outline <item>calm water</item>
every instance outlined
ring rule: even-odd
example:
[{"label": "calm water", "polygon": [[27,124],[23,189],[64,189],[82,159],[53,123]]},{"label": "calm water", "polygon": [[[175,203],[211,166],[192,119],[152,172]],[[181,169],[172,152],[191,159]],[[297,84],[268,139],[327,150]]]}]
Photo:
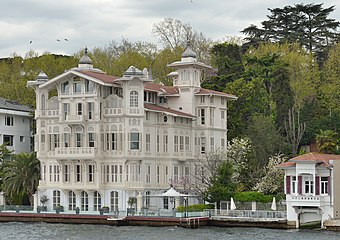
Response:
[{"label": "calm water", "polygon": [[179,227],[136,227],[132,226],[122,227],[95,225],[50,224],[46,223],[0,223],[0,239],[18,239],[22,240],[31,239],[39,239],[48,240],[50,239],[63,240],[104,239],[122,239],[126,240],[135,239],[155,239],[168,240],[172,239],[176,240],[185,239],[227,240],[229,239],[242,240],[271,239],[300,240],[304,239],[313,240],[336,240],[340,239],[340,232],[309,230],[277,230],[254,228],[228,228],[204,227],[197,229],[187,229]]}]

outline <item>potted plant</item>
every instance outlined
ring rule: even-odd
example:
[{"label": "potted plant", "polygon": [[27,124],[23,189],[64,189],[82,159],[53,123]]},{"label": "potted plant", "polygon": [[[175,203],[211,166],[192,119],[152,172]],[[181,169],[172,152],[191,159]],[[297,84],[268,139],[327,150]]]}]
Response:
[{"label": "potted plant", "polygon": [[47,211],[47,206],[44,205],[49,201],[49,200],[47,196],[48,195],[43,195],[40,197],[40,201],[42,205],[43,206],[38,206],[37,210],[40,211],[38,210],[43,211]]},{"label": "potted plant", "polygon": [[130,196],[128,200],[128,205],[131,207],[127,209],[127,214],[128,216],[130,212],[132,216],[133,214],[134,216],[134,210],[135,212],[134,206],[137,202],[137,198],[133,196]]},{"label": "potted plant", "polygon": [[77,207],[75,209],[76,214],[79,214],[80,213],[80,209],[81,208]]},{"label": "potted plant", "polygon": [[108,206],[104,206],[102,207],[103,213],[109,213],[109,207]]},{"label": "potted plant", "polygon": [[59,213],[64,211],[64,210],[63,206],[59,205],[55,207],[56,213],[59,214]]}]

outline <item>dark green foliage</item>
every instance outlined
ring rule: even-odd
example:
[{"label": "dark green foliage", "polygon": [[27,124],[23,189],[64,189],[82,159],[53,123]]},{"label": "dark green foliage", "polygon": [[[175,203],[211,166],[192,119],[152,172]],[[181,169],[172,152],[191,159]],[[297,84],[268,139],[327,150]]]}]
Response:
[{"label": "dark green foliage", "polygon": [[240,46],[234,44],[224,43],[220,43],[222,44],[217,44],[213,46],[212,50],[212,54],[213,58],[212,61],[214,66],[216,66],[218,70],[217,75],[212,77],[210,81],[203,84],[203,87],[219,91],[223,91],[227,83],[232,82],[239,78],[243,74],[244,70],[243,62],[241,58]]},{"label": "dark green foliage", "polygon": [[257,169],[257,176],[260,177],[261,175],[258,170],[262,168],[267,165],[269,158],[277,153],[282,152],[287,152],[288,146],[284,138],[280,134],[275,125],[272,118],[270,116],[258,115],[254,115],[251,120],[245,133],[245,134],[251,141],[252,148],[254,153],[254,157],[255,161],[254,162],[255,166],[252,167],[252,169]]},{"label": "dark green foliage", "polygon": [[278,42],[282,43],[287,42],[292,43],[297,42],[310,51],[320,57],[318,59],[322,62],[330,45],[337,41],[339,34],[337,31],[340,23],[334,19],[328,17],[334,10],[334,6],[326,8],[321,7],[324,4],[296,4],[293,6],[286,6],[282,8],[277,8],[269,9],[270,13],[271,14],[267,15],[268,19],[262,22],[262,28],[252,25],[240,32],[242,32],[247,35],[248,45],[258,46],[261,42]]},{"label": "dark green foliage", "polygon": [[269,115],[270,109],[269,105],[270,100],[269,95],[263,87],[263,80],[260,78],[255,78],[251,81],[247,81],[242,78],[232,82],[227,85],[225,91],[235,94],[239,98],[235,101],[229,102],[228,115],[228,119],[230,119],[228,122],[228,138],[231,139],[239,136],[243,136],[245,131],[248,127],[252,118],[252,116],[258,114]]},{"label": "dark green foliage", "polygon": [[[246,192],[239,192],[234,195],[234,199],[235,201],[244,202],[257,202],[268,203],[272,202],[274,196],[272,195],[267,195],[263,193],[254,191],[250,191]],[[282,197],[283,196],[278,196],[277,199],[281,199]]]},{"label": "dark green foliage", "polygon": [[3,168],[3,189],[7,196],[13,197],[18,196],[23,196],[27,194],[29,198],[30,204],[33,205],[33,196],[36,191],[38,184],[40,176],[40,162],[36,157],[36,153],[21,153],[19,154],[13,155],[12,159],[5,162]]},{"label": "dark green foliage", "polygon": [[275,104],[275,119],[277,128],[280,132],[284,132],[284,122],[287,118],[289,109],[293,109],[292,108],[294,104],[293,99],[293,93],[290,87],[289,83],[290,79],[288,70],[287,65],[279,63],[276,69],[274,70],[273,75],[272,94],[272,98]]},{"label": "dark green foliage", "polygon": [[210,185],[205,193],[204,199],[209,202],[219,202],[228,198],[230,198],[234,192],[236,188],[236,184],[232,181],[233,171],[233,166],[231,162],[224,161],[222,164],[218,169],[218,173],[212,181],[211,187]]},{"label": "dark green foliage", "polygon": [[186,210],[185,207],[186,206],[178,206],[176,209],[177,212],[186,212],[184,211],[193,212],[201,212],[205,210],[206,209],[214,209],[214,205],[212,204],[195,204],[193,205],[189,205]]}]

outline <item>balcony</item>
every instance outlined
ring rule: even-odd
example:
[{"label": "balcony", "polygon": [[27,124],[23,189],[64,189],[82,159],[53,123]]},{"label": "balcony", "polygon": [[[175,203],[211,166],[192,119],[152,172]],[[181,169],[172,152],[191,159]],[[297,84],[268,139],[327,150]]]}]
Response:
[{"label": "balcony", "polygon": [[[291,196],[291,197],[290,201],[292,206],[301,207],[299,206],[306,207],[319,207],[330,204],[330,196],[328,195],[324,195],[319,196]],[[289,199],[286,200],[289,201]]]},{"label": "balcony", "polygon": [[59,111],[57,110],[36,110],[35,112],[35,116],[38,117],[59,117]]},{"label": "balcony", "polygon": [[67,115],[65,121],[67,121],[67,122],[72,124],[73,123],[81,123],[85,120],[85,116],[83,115]]},{"label": "balcony", "polygon": [[57,158],[61,158],[84,159],[92,159],[94,158],[97,151],[95,148],[91,147],[61,147],[59,148],[55,148],[55,157]]}]

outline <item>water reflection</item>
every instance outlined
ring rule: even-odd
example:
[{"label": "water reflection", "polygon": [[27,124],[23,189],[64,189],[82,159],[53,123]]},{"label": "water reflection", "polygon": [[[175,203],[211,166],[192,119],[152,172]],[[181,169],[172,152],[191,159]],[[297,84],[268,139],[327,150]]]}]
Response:
[{"label": "water reflection", "polygon": [[143,227],[125,226],[120,227],[100,225],[51,224],[45,223],[15,223],[0,223],[0,239],[14,239],[55,240],[105,239],[122,239],[126,240],[133,239],[160,239],[164,240],[177,239],[187,239],[191,240],[198,239],[217,240],[221,239],[226,240],[230,239],[245,240],[269,239],[302,240],[306,239],[311,240],[331,240],[340,239],[340,232],[335,232],[319,230],[282,230],[272,229],[250,228],[228,228],[204,227],[197,229],[189,229],[178,227]]}]

